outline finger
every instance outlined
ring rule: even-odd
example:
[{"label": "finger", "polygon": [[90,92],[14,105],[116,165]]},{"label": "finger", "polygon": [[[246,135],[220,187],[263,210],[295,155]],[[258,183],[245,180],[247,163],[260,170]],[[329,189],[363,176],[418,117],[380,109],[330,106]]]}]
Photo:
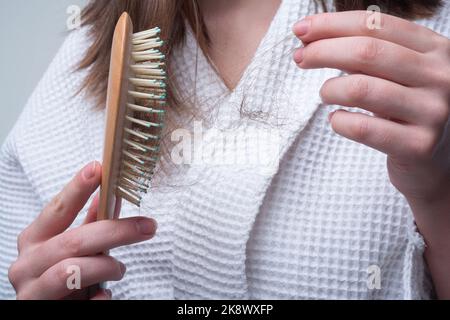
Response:
[{"label": "finger", "polygon": [[116,203],[115,207],[114,216],[113,214],[114,219],[118,219],[120,216],[120,214],[122,206],[122,198],[118,197],[116,197]]},{"label": "finger", "polygon": [[99,193],[97,193],[93,199],[91,204],[89,208],[86,216],[83,222],[83,225],[91,223],[97,221],[97,215],[99,200]]},{"label": "finger", "polygon": [[431,148],[433,136],[430,132],[421,128],[413,126],[409,126],[383,119],[359,113],[353,113],[342,110],[340,110],[330,115],[330,121],[334,131],[344,137],[363,144],[396,158],[411,159],[420,158],[428,153],[432,152]]},{"label": "finger", "polygon": [[[86,217],[83,223],[84,224],[88,224],[97,221],[98,208],[100,196],[98,192],[94,198],[89,209]],[[114,215],[113,214],[114,219],[118,219],[119,218],[122,204],[122,200],[120,197],[116,197],[116,205],[114,206],[115,210]]]},{"label": "finger", "polygon": [[101,289],[95,296],[90,299],[92,300],[112,300],[112,291],[108,289]]},{"label": "finger", "polygon": [[429,69],[428,63],[424,55],[390,42],[366,37],[351,37],[347,38],[340,38],[321,40],[310,44],[304,48],[298,49],[294,56],[294,60],[300,67],[305,69],[330,68],[348,71],[352,73],[359,73],[381,78],[402,84],[408,86],[419,86],[427,84],[430,80],[424,71]]},{"label": "finger", "polygon": [[152,238],[156,231],[156,220],[139,217],[119,220],[106,220],[84,225],[78,228],[68,231],[49,240],[30,252],[21,259],[23,265],[29,266],[28,272],[34,276],[38,276],[59,262],[74,257],[79,257],[95,255],[115,248],[148,240]]},{"label": "finger", "polygon": [[66,230],[71,225],[81,209],[82,209],[92,194],[99,186],[101,179],[101,168],[100,164],[96,162],[92,162],[79,172],[72,180],[44,209],[37,219],[23,232],[23,237],[27,243],[33,243],[46,240]]},{"label": "finger", "polygon": [[423,100],[431,97],[425,97],[424,93],[420,90],[406,87],[387,80],[363,75],[349,75],[327,80],[321,90],[321,96],[323,101],[327,104],[361,108],[378,115],[408,123],[417,124],[433,125],[436,118],[431,108],[424,108],[428,104]]},{"label": "finger", "polygon": [[22,292],[25,296],[35,300],[52,300],[61,299],[78,291],[99,283],[109,281],[118,281],[122,279],[126,271],[126,267],[123,264],[111,257],[103,255],[98,256],[66,259],[55,265],[44,273],[41,277],[31,282]]},{"label": "finger", "polygon": [[413,50],[424,53],[435,49],[438,34],[427,28],[406,20],[385,14],[362,11],[346,11],[348,12],[326,13],[310,16],[296,24],[293,29],[294,33],[305,43],[310,43],[319,40],[333,38],[357,36],[368,36],[395,43]]}]

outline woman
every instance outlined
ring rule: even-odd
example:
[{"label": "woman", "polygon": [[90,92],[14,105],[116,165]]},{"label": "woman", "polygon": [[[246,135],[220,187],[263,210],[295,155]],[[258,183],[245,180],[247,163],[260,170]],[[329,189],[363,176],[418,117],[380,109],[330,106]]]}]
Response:
[{"label": "woman", "polygon": [[[213,298],[250,299],[405,299],[450,298],[450,220],[449,135],[446,130],[450,106],[450,1],[341,1],[318,3],[309,0],[155,1],[93,1],[85,12],[85,28],[71,33],[36,90],[2,149],[0,165],[0,290],[2,298],[37,299],[85,298],[98,299],[129,299],[175,299]],[[159,24],[167,37],[172,89],[167,153],[140,211],[124,204],[120,221],[95,222],[97,200],[89,201],[100,183],[100,163],[92,162],[70,179],[83,164],[101,157],[104,111],[95,105],[104,101],[109,49],[115,21],[123,10],[129,11],[138,30]],[[178,129],[195,135],[204,149],[221,147],[222,153],[211,152],[209,162],[198,156],[201,152],[194,145],[193,162],[175,166],[173,159],[181,135]],[[87,287],[108,280],[110,288],[89,296]],[[67,284],[77,267],[81,273],[81,290]],[[377,15],[361,11],[373,3],[390,14]],[[340,13],[323,13],[324,8],[337,9]],[[111,257],[97,254],[112,248]],[[258,152],[258,161],[249,160]],[[416,23],[404,20],[421,18]]]}]

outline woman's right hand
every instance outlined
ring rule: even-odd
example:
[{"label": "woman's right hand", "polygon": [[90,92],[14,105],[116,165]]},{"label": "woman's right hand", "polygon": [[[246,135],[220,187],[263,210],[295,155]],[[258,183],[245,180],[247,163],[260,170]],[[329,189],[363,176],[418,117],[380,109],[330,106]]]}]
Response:
[{"label": "woman's right hand", "polygon": [[[66,299],[111,299],[111,291],[101,289],[92,297],[89,288],[105,281],[117,281],[123,278],[126,270],[125,265],[113,258],[102,253],[114,248],[144,241],[151,239],[156,231],[156,222],[151,219],[139,217],[117,220],[96,222],[98,196],[93,200],[83,225],[73,229],[67,230],[101,182],[101,165],[95,162],[86,166],[44,209],[35,221],[22,232],[18,238],[18,247],[19,255],[17,261],[10,266],[9,273],[9,278],[17,293],[17,299],[47,300]],[[68,279],[73,275],[76,269],[80,272],[80,288],[72,289]]]}]

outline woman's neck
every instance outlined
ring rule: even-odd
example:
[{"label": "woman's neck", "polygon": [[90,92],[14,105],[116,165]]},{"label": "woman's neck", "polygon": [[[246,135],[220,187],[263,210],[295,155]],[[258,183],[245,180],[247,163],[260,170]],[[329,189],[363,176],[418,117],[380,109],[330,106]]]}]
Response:
[{"label": "woman's neck", "polygon": [[208,32],[211,42],[211,44],[207,53],[217,69],[224,82],[229,89],[235,88],[253,57],[260,43],[267,31],[280,5],[281,0],[198,0]]}]

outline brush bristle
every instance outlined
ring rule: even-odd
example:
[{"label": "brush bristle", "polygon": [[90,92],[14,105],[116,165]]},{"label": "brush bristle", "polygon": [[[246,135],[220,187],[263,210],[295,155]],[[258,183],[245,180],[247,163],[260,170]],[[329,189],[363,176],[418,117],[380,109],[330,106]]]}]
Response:
[{"label": "brush bristle", "polygon": [[160,28],[149,30],[133,34],[130,73],[127,112],[122,152],[122,158],[118,181],[117,192],[119,196],[140,207],[142,194],[147,192],[156,166],[158,162],[160,153],[160,144],[165,112],[166,96],[166,84],[165,57],[160,50],[164,43],[159,37]]}]

